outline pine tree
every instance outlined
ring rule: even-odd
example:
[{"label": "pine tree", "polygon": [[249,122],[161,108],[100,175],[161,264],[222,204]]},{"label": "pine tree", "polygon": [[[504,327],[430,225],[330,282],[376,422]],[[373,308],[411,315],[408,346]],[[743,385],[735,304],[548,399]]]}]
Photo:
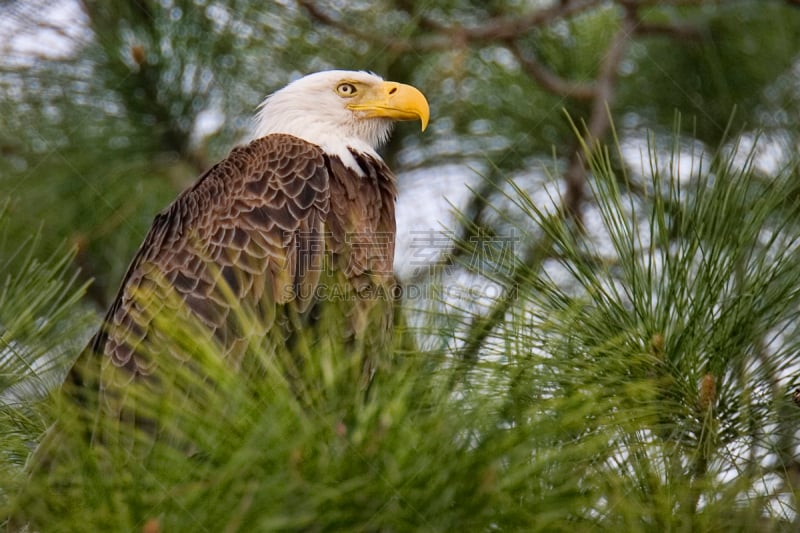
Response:
[{"label": "pine tree", "polygon": [[[502,2],[351,4],[339,11],[305,0],[289,5],[176,1],[168,2],[82,2],[70,12],[71,24],[51,27],[46,1],[4,5],[8,31],[37,40],[62,39],[54,50],[21,51],[7,38],[0,68],[0,195],[4,200],[0,223],[0,515],[26,520],[34,530],[440,530],[793,531],[800,527],[796,318],[800,294],[797,140],[797,8],[790,2],[560,2],[544,6]],[[410,196],[455,176],[472,188],[446,231],[431,221],[425,250],[406,246],[407,262],[427,258],[403,278],[418,349],[402,346],[378,374],[366,401],[348,387],[347,356],[336,353],[309,366],[301,392],[286,381],[284,363],[252,347],[252,371],[236,371],[219,362],[213,345],[199,341],[192,324],[174,324],[172,349],[192,355],[193,370],[164,357],[159,394],[143,384],[131,386],[126,400],[162,423],[158,435],[99,416],[91,422],[107,437],[102,446],[85,441],[87,416],[53,392],[80,351],[154,214],[247,133],[249,116],[265,94],[299,73],[331,67],[366,68],[425,88],[434,112],[430,136],[422,140],[399,129],[386,153]],[[23,465],[51,423],[61,428],[61,462],[45,475],[29,475]]]}]

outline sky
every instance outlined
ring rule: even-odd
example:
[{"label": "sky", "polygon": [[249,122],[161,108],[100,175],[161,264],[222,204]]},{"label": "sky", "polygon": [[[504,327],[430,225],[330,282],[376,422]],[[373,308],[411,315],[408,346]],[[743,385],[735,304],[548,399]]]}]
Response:
[{"label": "sky", "polygon": [[[58,2],[53,2],[44,9],[36,2],[18,2],[4,8],[24,12],[24,17],[0,17],[0,61],[26,65],[32,64],[39,56],[54,59],[68,56],[74,52],[75,44],[89,35],[86,25],[86,18],[78,3],[73,0],[62,0]],[[15,22],[21,19],[29,22],[23,27]]]}]

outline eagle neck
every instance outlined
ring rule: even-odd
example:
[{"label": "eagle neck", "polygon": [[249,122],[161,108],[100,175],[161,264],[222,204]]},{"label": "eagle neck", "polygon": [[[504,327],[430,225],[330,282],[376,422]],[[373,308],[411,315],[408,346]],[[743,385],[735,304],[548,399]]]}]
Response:
[{"label": "eagle neck", "polygon": [[[354,172],[361,177],[365,177],[369,174],[364,167],[366,159],[365,156],[374,161],[383,164],[382,158],[373,147],[366,143],[357,139],[325,138],[316,143],[327,155],[337,158],[345,167]],[[367,163],[367,165],[372,165],[372,163]]]}]

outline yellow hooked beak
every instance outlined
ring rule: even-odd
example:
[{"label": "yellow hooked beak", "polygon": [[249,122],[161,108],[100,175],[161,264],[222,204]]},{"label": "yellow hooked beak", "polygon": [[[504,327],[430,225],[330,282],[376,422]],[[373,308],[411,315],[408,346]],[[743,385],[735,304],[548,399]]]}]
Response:
[{"label": "yellow hooked beak", "polygon": [[362,112],[369,118],[388,118],[399,121],[420,120],[422,132],[426,129],[429,119],[429,107],[426,98],[419,90],[412,86],[394,82],[385,82],[370,88],[361,97],[347,105],[349,109]]}]

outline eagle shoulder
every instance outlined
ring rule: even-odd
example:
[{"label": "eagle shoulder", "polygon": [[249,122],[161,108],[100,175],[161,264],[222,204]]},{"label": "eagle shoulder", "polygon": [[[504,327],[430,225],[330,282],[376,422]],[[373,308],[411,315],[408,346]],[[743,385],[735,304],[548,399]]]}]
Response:
[{"label": "eagle shoulder", "polygon": [[[226,346],[244,333],[237,330],[231,312],[233,303],[243,302],[259,312],[263,329],[271,327],[276,305],[294,300],[294,294],[312,294],[309,290],[299,290],[299,285],[316,283],[324,251],[316,242],[321,242],[330,203],[329,175],[324,154],[317,146],[288,135],[275,134],[266,136],[234,149],[157,216],[130,265],[100,329],[86,351],[106,356],[114,366],[127,369],[132,375],[152,373],[154,364],[137,353],[137,347],[155,334],[152,321],[160,313],[183,306]],[[311,302],[299,299],[295,304],[303,310]]]}]

